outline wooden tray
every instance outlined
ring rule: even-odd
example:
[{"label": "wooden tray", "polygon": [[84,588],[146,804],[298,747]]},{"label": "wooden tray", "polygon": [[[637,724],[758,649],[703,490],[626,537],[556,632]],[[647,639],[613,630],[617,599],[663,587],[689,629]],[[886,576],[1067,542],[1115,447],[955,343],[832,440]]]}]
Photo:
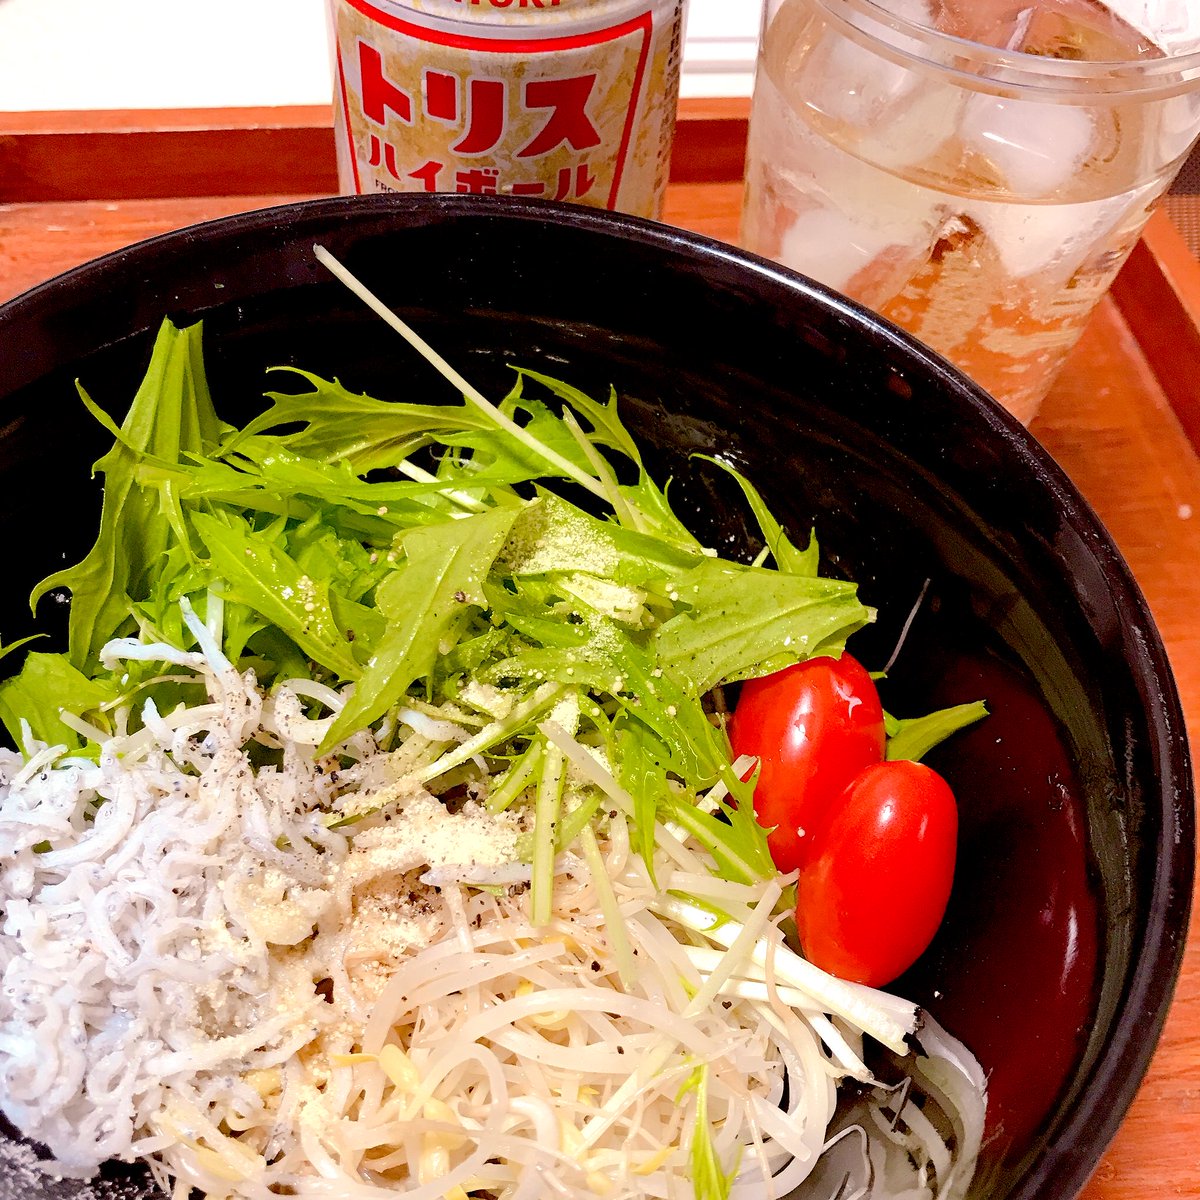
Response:
[{"label": "wooden tray", "polygon": [[[1118,543],[1148,599],[1171,657],[1191,734],[1200,743],[1200,267],[1165,214],[1158,214],[1093,320],[1031,429],[1082,490]],[[330,115],[322,108],[172,112],[0,114],[0,301],[93,257],[160,232],[243,210],[336,191]],[[1125,1122],[1082,1196],[1086,1200],[1141,1200],[1155,1195],[1200,1199],[1200,922],[1194,921],[1175,1001],[1151,1069]],[[747,111],[744,100],[682,103],[665,220],[725,240],[736,241]]]}]

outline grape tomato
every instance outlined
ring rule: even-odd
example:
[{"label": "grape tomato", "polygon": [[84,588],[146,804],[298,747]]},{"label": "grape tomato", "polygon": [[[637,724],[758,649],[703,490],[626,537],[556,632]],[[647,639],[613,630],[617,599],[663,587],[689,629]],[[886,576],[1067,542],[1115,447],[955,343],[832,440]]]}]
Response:
[{"label": "grape tomato", "polygon": [[939,774],[919,763],[902,760],[869,765],[850,785],[825,827],[817,855],[801,873],[797,886],[797,929],[804,954],[818,967],[846,979],[875,986],[887,984],[904,972],[930,944],[943,918],[953,882],[957,842],[957,807],[951,788]]},{"label": "grape tomato", "polygon": [[818,849],[821,829],[832,807],[860,771],[883,759],[885,743],[884,717],[879,697],[869,673],[846,652],[840,658],[816,657],[744,684],[728,728],[734,754],[757,756],[761,765],[753,799],[757,820],[771,831],[768,841],[773,861],[782,873],[803,867]]}]

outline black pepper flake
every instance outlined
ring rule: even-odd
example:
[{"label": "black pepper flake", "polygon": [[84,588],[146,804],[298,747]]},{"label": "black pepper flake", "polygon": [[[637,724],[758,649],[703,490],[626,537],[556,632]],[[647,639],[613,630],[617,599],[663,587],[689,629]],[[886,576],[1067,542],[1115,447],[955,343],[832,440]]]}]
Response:
[{"label": "black pepper flake", "polygon": [[592,960],[590,965],[592,971],[597,973],[601,971],[601,963],[596,960]]}]

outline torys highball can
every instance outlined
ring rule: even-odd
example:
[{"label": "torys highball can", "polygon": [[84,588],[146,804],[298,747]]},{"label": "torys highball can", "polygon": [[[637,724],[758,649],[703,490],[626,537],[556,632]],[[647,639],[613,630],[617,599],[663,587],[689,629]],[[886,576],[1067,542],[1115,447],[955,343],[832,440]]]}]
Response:
[{"label": "torys highball can", "polygon": [[655,218],[660,217],[676,118],[685,0],[329,0],[335,75],[334,110],[340,185],[342,192],[413,191],[521,195],[576,202]]}]

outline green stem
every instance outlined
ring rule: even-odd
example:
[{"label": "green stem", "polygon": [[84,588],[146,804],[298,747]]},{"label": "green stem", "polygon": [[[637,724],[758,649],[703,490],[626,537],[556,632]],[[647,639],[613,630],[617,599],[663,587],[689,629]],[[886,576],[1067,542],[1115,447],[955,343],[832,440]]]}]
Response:
[{"label": "green stem", "polygon": [[488,415],[494,422],[563,474],[602,499],[608,498],[605,488],[567,459],[539,441],[493,405],[414,330],[389,308],[320,244],[313,246],[316,258],[427,360],[447,381],[460,390],[466,399]]}]

